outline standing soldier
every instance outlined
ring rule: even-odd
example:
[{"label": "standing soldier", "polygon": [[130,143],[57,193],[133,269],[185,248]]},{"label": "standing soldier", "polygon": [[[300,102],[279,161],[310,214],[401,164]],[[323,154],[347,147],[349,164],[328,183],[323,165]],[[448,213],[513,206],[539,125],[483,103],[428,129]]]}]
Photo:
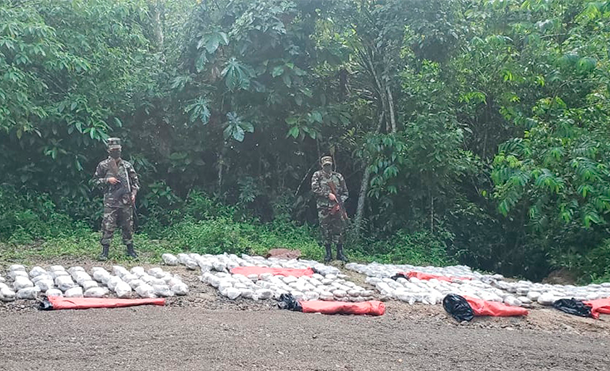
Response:
[{"label": "standing soldier", "polygon": [[343,238],[344,220],[346,217],[345,210],[342,210],[342,206],[348,197],[348,190],[343,176],[339,173],[332,170],[333,160],[331,156],[325,156],[321,158],[322,170],[316,171],[313,176],[311,188],[316,196],[318,216],[321,229],[326,250],[325,262],[332,260],[332,255],[331,244],[335,244],[337,248],[337,259],[346,262],[347,258],[343,252]]},{"label": "standing soldier", "polygon": [[95,174],[95,183],[104,188],[104,212],[102,224],[102,235],[101,240],[102,252],[99,260],[107,260],[110,244],[117,224],[121,226],[123,242],[127,247],[127,255],[133,258],[137,258],[132,239],[133,231],[133,212],[136,196],[140,187],[137,175],[132,165],[121,158],[121,143],[119,138],[108,138],[108,149],[109,157],[98,164]]}]

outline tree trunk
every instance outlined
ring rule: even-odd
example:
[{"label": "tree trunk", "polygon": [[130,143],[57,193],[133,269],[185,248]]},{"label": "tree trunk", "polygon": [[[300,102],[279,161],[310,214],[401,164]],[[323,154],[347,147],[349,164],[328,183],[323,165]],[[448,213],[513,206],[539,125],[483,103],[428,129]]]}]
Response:
[{"label": "tree trunk", "polygon": [[[359,239],[360,233],[362,226],[362,222],[364,214],[364,210],[366,198],[369,186],[371,173],[369,163],[365,167],[359,195],[356,213],[354,220],[354,231],[356,239]],[[384,120],[384,112],[382,109],[381,112],[378,123],[376,131],[377,135],[381,130],[382,124]]]},{"label": "tree trunk", "polygon": [[386,80],[386,87],[387,95],[389,110],[389,116],[392,130],[392,134],[397,132],[397,127],[394,110],[394,105],[393,96],[389,85]]},{"label": "tree trunk", "polygon": [[224,156],[224,144],[219,157],[218,164],[218,194],[221,195],[222,193],[223,176]]},{"label": "tree trunk", "polygon": [[154,0],[149,3],[149,8],[151,12],[151,15],[154,32],[156,46],[158,51],[162,51],[163,49],[164,38],[162,21],[161,20],[161,0]]},{"label": "tree trunk", "polygon": [[434,198],[431,194],[430,188],[428,191],[430,200],[430,230],[431,234],[434,234]]}]

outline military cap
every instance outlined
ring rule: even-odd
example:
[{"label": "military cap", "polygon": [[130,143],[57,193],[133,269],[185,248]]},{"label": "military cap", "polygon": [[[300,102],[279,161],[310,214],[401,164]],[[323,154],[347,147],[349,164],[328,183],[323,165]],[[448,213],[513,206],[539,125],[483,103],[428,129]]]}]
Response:
[{"label": "military cap", "polygon": [[112,137],[114,138],[108,138],[107,144],[108,148],[108,150],[114,150],[118,149],[119,151],[122,147],[121,146],[121,140],[120,138],[116,138]]},{"label": "military cap", "polygon": [[323,156],[320,161],[322,165],[323,166],[327,164],[333,165],[333,160],[331,156]]}]

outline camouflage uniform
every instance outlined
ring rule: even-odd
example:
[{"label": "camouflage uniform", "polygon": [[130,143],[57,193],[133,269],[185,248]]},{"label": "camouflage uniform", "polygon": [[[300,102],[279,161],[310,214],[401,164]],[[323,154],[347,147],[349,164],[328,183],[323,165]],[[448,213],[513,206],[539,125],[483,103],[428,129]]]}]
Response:
[{"label": "camouflage uniform", "polygon": [[[329,183],[334,183],[337,194],[336,196],[344,202],[348,199],[349,193],[344,178],[340,173],[332,171],[328,173],[323,170],[319,170],[313,174],[311,188],[316,196],[317,209],[320,226],[322,231],[323,241],[327,249],[327,258],[324,259],[329,261],[330,249],[330,245],[334,243],[337,247],[339,256],[343,257],[342,252],[344,221],[341,216],[341,212],[336,209],[337,202],[329,200],[329,195],[331,191]],[[327,161],[332,161],[329,156],[325,156],[322,162]]]},{"label": "camouflage uniform", "polygon": [[[133,251],[133,208],[131,197],[136,195],[140,187],[138,177],[133,165],[122,159],[115,160],[111,157],[109,157],[98,164],[94,177],[97,185],[103,188],[104,192],[104,209],[102,225],[102,232],[101,243],[104,248],[105,255],[106,255],[117,225],[121,227],[123,243],[128,246],[129,251]],[[121,180],[121,182],[113,185],[108,182],[109,177],[114,177]],[[129,187],[127,192],[117,198],[116,195],[122,187]]]}]

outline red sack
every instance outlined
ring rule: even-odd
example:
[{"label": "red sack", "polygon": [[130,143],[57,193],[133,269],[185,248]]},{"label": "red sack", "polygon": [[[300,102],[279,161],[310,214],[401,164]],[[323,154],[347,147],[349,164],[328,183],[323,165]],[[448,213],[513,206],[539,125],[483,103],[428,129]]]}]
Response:
[{"label": "red sack", "polygon": [[40,309],[49,310],[76,309],[105,308],[113,308],[134,306],[143,305],[155,305],[162,306],[166,303],[164,298],[128,299],[96,298],[68,298],[57,296],[53,296],[46,299],[49,302],[43,302]]},{"label": "red sack", "polygon": [[230,270],[232,274],[239,274],[247,276],[253,274],[260,275],[266,273],[270,273],[274,275],[299,277],[304,276],[312,276],[315,272],[310,268],[302,269],[280,268],[275,268],[252,266],[246,267],[236,267]]},{"label": "red sack", "polygon": [[378,316],[385,314],[385,306],[383,302],[377,301],[369,301],[356,303],[332,301],[303,301],[299,303],[301,304],[303,313],[341,314],[367,315]]},{"label": "red sack", "polygon": [[414,277],[419,279],[422,280],[427,280],[436,279],[440,281],[444,281],[451,282],[455,279],[464,280],[471,280],[471,278],[469,277],[450,277],[431,274],[419,272],[411,271],[409,272],[399,273],[410,279]]},{"label": "red sack", "polygon": [[599,318],[599,314],[610,314],[610,298],[606,298],[604,299],[600,299],[589,301],[582,302],[586,305],[591,307],[591,314],[593,318],[597,319]]},{"label": "red sack", "polygon": [[475,316],[493,316],[498,317],[519,316],[523,316],[528,315],[528,311],[525,308],[509,306],[502,303],[496,302],[487,301],[464,296],[464,297],[472,308],[474,312]]}]

